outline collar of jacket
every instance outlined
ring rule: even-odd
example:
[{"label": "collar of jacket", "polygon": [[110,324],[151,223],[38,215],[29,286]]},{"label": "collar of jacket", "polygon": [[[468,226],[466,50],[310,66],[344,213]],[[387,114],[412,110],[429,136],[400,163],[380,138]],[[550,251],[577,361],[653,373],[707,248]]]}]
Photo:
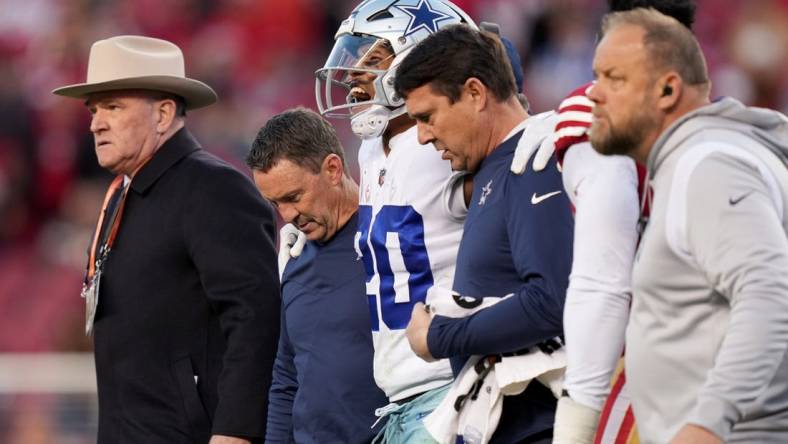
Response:
[{"label": "collar of jacket", "polygon": [[131,189],[140,194],[144,194],[153,184],[160,177],[171,167],[184,157],[201,148],[199,144],[192,134],[184,127],[174,134],[170,139],[166,141],[147,163],[140,169],[131,182]]},{"label": "collar of jacket", "polygon": [[756,137],[779,156],[783,158],[788,157],[788,148],[785,142],[785,135],[788,122],[785,115],[769,109],[753,107],[748,107],[732,97],[723,97],[707,105],[701,107],[681,117],[665,130],[654,143],[648,157],[647,164],[648,176],[653,177],[662,162],[681,146],[689,137],[700,131],[706,130],[725,129]]}]

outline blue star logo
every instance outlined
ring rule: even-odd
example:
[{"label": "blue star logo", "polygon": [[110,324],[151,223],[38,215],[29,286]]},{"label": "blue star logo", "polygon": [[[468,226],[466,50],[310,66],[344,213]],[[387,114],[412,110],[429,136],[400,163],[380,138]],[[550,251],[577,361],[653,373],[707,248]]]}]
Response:
[{"label": "blue star logo", "polygon": [[438,29],[438,22],[453,18],[446,14],[432,8],[428,0],[420,0],[418,6],[395,6],[410,16],[410,21],[404,35],[406,37],[422,29],[426,30],[429,33],[435,33]]}]

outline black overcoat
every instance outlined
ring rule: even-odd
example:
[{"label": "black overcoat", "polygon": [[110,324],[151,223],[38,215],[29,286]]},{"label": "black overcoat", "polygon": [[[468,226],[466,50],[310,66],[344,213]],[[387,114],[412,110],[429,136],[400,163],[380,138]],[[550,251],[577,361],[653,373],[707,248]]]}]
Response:
[{"label": "black overcoat", "polygon": [[260,439],[264,436],[268,393],[278,338],[280,304],[275,247],[275,226],[273,212],[246,175],[201,149],[187,129],[182,129],[166,142],[132,179],[116,240],[108,256],[100,286],[99,301],[94,330],[99,406],[99,443],[207,443],[212,433]]}]

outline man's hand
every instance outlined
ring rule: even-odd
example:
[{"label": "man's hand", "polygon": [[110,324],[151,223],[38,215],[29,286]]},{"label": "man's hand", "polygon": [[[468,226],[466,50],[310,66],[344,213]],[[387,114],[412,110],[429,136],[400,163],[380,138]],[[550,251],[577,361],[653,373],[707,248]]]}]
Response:
[{"label": "man's hand", "polygon": [[670,442],[670,444],[723,444],[722,440],[714,434],[703,427],[691,424],[688,424],[683,426]]},{"label": "man's hand", "polygon": [[516,149],[510,169],[514,173],[519,175],[525,172],[528,161],[536,151],[532,165],[533,171],[538,172],[544,169],[555,153],[561,161],[566,150],[571,146],[588,140],[588,130],[591,126],[593,102],[586,96],[586,92],[592,84],[587,83],[571,92],[561,103],[557,111],[558,119],[552,135],[547,137],[539,146],[527,145],[521,140]]},{"label": "man's hand", "polygon": [[306,239],[305,234],[297,229],[293,224],[288,223],[281,228],[279,232],[279,242],[278,265],[280,281],[285,267],[290,258],[298,257],[302,252]]},{"label": "man's hand", "polygon": [[432,319],[426,307],[423,303],[419,302],[414,305],[410,321],[406,329],[406,334],[411,348],[417,356],[428,362],[436,361],[430,353],[427,342],[427,336],[430,324]]},{"label": "man's hand", "polygon": [[251,444],[251,441],[245,439],[234,437],[222,435],[213,435],[210,440],[208,444]]},{"label": "man's hand", "polygon": [[544,170],[554,153],[555,147],[552,138],[549,136],[538,145],[532,144],[528,144],[526,140],[522,139],[518,142],[510,167],[510,171],[518,175],[523,174],[532,155],[536,152],[532,165],[533,171],[538,172]]}]

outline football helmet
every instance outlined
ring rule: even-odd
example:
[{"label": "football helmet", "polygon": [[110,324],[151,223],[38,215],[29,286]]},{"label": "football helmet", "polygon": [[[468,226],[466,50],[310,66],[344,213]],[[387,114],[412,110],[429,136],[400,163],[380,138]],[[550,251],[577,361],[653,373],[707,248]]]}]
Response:
[{"label": "football helmet", "polygon": [[[390,120],[405,113],[404,99],[395,93],[394,84],[396,68],[413,46],[431,34],[448,25],[464,23],[478,29],[472,19],[463,11],[448,0],[365,0],[355,8],[347,19],[342,22],[335,36],[335,44],[323,68],[316,71],[316,98],[319,111],[323,116],[333,118],[350,118],[352,131],[363,139],[378,137],[383,134]],[[360,87],[362,83],[372,84],[365,90]]]}]

